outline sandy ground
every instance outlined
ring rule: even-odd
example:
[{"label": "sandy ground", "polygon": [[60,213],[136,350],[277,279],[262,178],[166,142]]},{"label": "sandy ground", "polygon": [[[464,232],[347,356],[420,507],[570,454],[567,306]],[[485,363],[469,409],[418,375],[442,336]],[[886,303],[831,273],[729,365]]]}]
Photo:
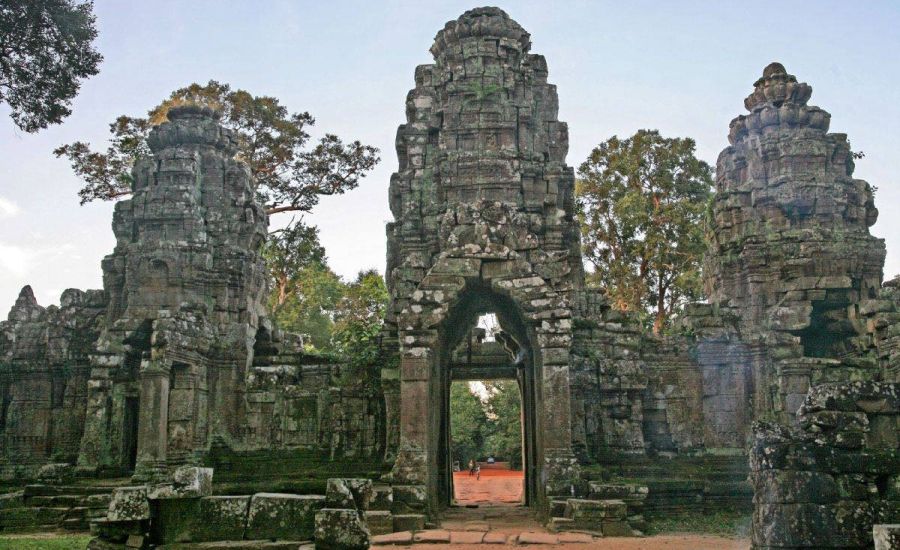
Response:
[{"label": "sandy ground", "polygon": [[[454,473],[454,494],[459,508],[453,508],[445,513],[441,528],[453,530],[466,530],[466,526],[472,522],[482,522],[490,524],[490,530],[512,535],[525,531],[545,532],[526,509],[515,505],[522,501],[524,473],[515,471],[482,469],[480,479],[468,475],[467,471]],[[592,544],[563,544],[536,547],[572,550],[748,550],[751,542],[747,539],[736,539],[694,534],[671,534],[642,538],[612,538],[596,539]],[[480,550],[504,547],[493,545],[453,544],[415,544],[398,548],[445,550]]]},{"label": "sandy ground", "polygon": [[[748,550],[751,542],[747,539],[731,539],[711,536],[691,535],[668,535],[643,538],[614,538],[598,539],[592,544],[562,544],[550,546],[530,546],[521,548],[542,548],[566,550],[735,550]],[[410,546],[396,547],[423,550],[431,549],[438,550],[484,550],[492,548],[501,549],[506,546],[488,545],[415,544]]]},{"label": "sandy ground", "polygon": [[480,479],[469,475],[468,471],[454,472],[454,495],[458,505],[462,506],[474,504],[497,503],[511,503],[516,504],[521,502],[523,498],[524,476],[523,471],[481,469]]}]

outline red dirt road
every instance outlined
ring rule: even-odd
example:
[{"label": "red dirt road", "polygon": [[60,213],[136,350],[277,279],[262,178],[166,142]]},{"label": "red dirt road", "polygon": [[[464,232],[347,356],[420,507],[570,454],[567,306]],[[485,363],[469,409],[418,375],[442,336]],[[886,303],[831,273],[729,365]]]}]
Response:
[{"label": "red dirt road", "polygon": [[518,504],[523,500],[524,475],[523,471],[481,469],[480,479],[469,475],[468,471],[454,472],[454,495],[458,504],[463,506],[475,504],[498,503]]}]

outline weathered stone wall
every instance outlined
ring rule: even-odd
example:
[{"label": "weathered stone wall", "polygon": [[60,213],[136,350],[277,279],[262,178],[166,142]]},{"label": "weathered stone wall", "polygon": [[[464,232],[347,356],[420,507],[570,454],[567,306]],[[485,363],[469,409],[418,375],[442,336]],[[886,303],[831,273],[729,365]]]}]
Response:
[{"label": "weathered stone wall", "polygon": [[168,122],[155,128],[148,139],[154,156],[137,162],[133,198],[117,203],[113,226],[117,239],[116,250],[103,261],[105,291],[65,291],[59,307],[41,308],[27,286],[0,329],[0,438],[0,472],[3,476],[32,475],[38,466],[49,461],[77,461],[84,472],[114,474],[136,472],[147,478],[183,463],[200,463],[213,441],[237,451],[295,448],[322,451],[336,458],[372,456],[380,465],[387,438],[384,400],[378,380],[350,376],[346,365],[309,356],[296,336],[282,334],[265,316],[266,274],[260,248],[266,236],[267,219],[246,165],[235,160],[234,136],[219,125],[212,110],[192,105],[172,109]]},{"label": "weathered stone wall", "polygon": [[784,548],[872,548],[873,524],[894,524],[900,521],[900,384],[879,382],[851,382],[819,385],[811,389],[798,413],[799,428],[790,428],[768,423],[757,424],[751,454],[751,479],[755,490],[752,541],[754,549]]},{"label": "weathered stone wall", "polygon": [[89,357],[98,334],[105,303],[104,292],[95,290],[85,292],[72,289],[63,292],[59,306],[39,307],[30,287],[25,286],[5,321],[0,323],[0,478],[31,477],[39,466],[50,461],[74,461],[77,456],[85,420],[87,385],[90,370]]}]

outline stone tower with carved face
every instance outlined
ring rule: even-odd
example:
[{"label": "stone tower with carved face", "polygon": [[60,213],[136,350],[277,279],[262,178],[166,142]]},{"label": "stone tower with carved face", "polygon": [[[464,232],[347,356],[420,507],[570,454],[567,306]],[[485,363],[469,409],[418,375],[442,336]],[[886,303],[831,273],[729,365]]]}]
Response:
[{"label": "stone tower with carved face", "polygon": [[569,390],[569,354],[572,334],[570,301],[574,291],[583,285],[578,224],[574,213],[574,171],[564,163],[568,147],[567,125],[557,119],[558,101],[555,87],[547,82],[547,63],[542,56],[530,53],[530,35],[498,8],[480,8],[468,11],[438,33],[431,49],[435,62],[415,69],[416,86],[407,97],[407,122],[399,127],[396,143],[400,166],[390,182],[390,204],[395,220],[388,225],[388,284],[391,296],[386,333],[397,341],[401,355],[399,395],[393,409],[398,411],[400,432],[394,476],[404,481],[426,485],[432,504],[446,498],[448,489],[446,454],[448,358],[478,314],[493,311],[525,357],[520,380],[524,399],[527,485],[530,499],[538,502],[555,489],[568,490],[565,472],[572,468]]}]

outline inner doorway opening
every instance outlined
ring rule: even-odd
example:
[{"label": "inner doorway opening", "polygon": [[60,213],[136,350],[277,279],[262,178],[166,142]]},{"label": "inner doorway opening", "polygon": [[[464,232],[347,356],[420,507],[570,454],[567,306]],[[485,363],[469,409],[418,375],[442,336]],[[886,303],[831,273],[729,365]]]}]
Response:
[{"label": "inner doorway opening", "polygon": [[523,372],[521,356],[517,365],[518,347],[500,327],[494,314],[488,313],[478,317],[476,324],[454,351],[451,362],[451,380],[449,400],[450,432],[449,461],[452,466],[452,503],[458,506],[511,505],[526,505],[522,393]]}]

